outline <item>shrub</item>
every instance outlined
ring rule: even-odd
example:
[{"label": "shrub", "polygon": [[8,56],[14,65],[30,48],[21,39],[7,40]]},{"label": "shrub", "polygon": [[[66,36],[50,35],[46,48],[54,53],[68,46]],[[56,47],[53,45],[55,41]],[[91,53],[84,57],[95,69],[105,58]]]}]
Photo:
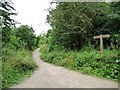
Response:
[{"label": "shrub", "polygon": [[32,58],[32,52],[30,51],[22,50],[18,50],[7,48],[3,48],[3,49],[2,53],[3,51],[2,66],[2,77],[3,75],[2,80],[2,88],[7,88],[13,85],[14,84],[18,83],[20,81],[26,77],[28,77],[36,68],[37,67],[35,63]]},{"label": "shrub", "polygon": [[[91,49],[92,50],[88,49],[83,49],[87,51],[85,51],[81,50],[83,51],[66,51],[68,52],[64,51],[53,51],[45,53],[42,53],[41,56],[42,59],[47,62],[52,63],[56,65],[63,66],[68,68],[72,70],[76,70],[81,72],[85,74],[88,74],[104,78],[115,80],[117,81],[118,79],[118,75],[120,71],[119,69],[120,59],[120,52],[116,50],[104,50],[104,53],[102,54],[95,50]],[[116,61],[117,60],[119,61]]]}]

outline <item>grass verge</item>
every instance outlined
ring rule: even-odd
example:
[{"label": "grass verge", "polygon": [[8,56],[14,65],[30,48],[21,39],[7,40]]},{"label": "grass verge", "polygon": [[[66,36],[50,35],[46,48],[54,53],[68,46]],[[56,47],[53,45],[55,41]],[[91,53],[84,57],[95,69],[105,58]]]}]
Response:
[{"label": "grass verge", "polygon": [[120,71],[120,65],[119,67],[120,63],[120,52],[117,50],[104,50],[104,53],[100,54],[99,52],[94,49],[89,50],[75,51],[64,51],[56,50],[49,52],[48,51],[46,46],[44,45],[43,45],[40,50],[41,54],[41,58],[46,62],[48,62],[56,65],[65,67],[69,69],[79,71],[83,73],[83,74],[87,74],[99,77],[113,80],[118,81],[118,75]]},{"label": "grass verge", "polygon": [[33,62],[32,53],[31,51],[23,50],[16,50],[7,48],[3,48],[2,59],[2,87],[3,89],[11,87],[13,85],[18,83],[24,79],[30,76],[37,67],[34,61]]}]

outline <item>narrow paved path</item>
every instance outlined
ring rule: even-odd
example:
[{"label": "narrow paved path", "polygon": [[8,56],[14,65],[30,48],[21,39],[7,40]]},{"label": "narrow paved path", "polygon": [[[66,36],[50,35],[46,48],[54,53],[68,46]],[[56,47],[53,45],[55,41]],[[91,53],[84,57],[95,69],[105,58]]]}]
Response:
[{"label": "narrow paved path", "polygon": [[62,67],[55,66],[42,61],[39,56],[39,49],[36,49],[33,53],[33,57],[39,67],[40,68],[36,71],[35,72],[31,77],[25,80],[20,84],[14,86],[13,88],[118,88],[118,86],[117,82],[109,81],[111,80],[106,80],[94,77],[88,75],[84,75],[78,72],[68,70]]}]

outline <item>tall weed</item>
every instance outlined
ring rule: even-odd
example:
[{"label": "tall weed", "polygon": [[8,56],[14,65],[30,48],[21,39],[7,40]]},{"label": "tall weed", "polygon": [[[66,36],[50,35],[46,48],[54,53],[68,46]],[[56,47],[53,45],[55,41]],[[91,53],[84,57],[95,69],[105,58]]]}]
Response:
[{"label": "tall weed", "polygon": [[2,88],[7,88],[15,84],[24,79],[24,78],[29,76],[36,68],[37,67],[35,63],[32,58],[32,53],[33,52],[29,51],[22,49],[24,50],[18,50],[7,48],[3,48],[3,52],[2,63]]},{"label": "tall weed", "polygon": [[120,52],[117,50],[111,50],[105,49],[103,53],[100,53],[96,50],[92,48],[88,48],[90,47],[86,48],[82,49],[84,50],[78,51],[54,51],[43,53],[42,52],[41,57],[44,61],[55,64],[56,65],[67,67],[68,69],[75,70],[79,71],[85,74],[88,74],[100,77],[114,80],[118,81],[118,75],[120,71],[119,69],[120,61]]}]

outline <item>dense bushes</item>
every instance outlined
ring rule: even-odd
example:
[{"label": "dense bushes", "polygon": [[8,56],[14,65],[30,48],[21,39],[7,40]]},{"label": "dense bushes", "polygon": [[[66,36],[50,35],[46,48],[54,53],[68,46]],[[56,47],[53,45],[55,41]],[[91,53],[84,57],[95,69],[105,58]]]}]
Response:
[{"label": "dense bushes", "polygon": [[70,69],[79,71],[85,74],[88,74],[100,77],[116,80],[118,80],[118,73],[120,72],[119,68],[120,60],[120,52],[116,50],[111,51],[109,50],[105,50],[103,54],[101,54],[97,51],[92,49],[93,50],[85,49],[87,50],[77,51],[55,51],[49,52],[42,50],[43,48],[43,46],[40,50],[42,54],[41,53],[41,57],[44,61],[55,64],[56,65],[63,66]]},{"label": "dense bushes", "polygon": [[[1,1],[0,2],[0,13],[1,11],[0,17],[0,21],[3,23],[0,23],[0,28],[2,28],[2,47],[1,54],[2,52],[2,62],[0,64],[0,68],[2,65],[2,72],[0,76],[1,78],[2,76],[2,88],[7,88],[11,86],[16,83],[17,83],[30,74],[36,69],[36,65],[32,58],[32,50],[35,49],[38,44],[39,38],[35,36],[33,28],[27,25],[21,25],[21,26],[17,28],[15,27],[16,21],[11,18],[12,15],[16,15],[16,11],[12,5],[14,4],[10,1],[12,0],[3,0]],[[0,88],[1,90],[1,86]]]},{"label": "dense bushes", "polygon": [[7,88],[17,83],[27,76],[28,76],[36,69],[36,65],[32,58],[32,50],[36,48],[37,44],[38,44],[39,38],[37,38],[34,34],[32,27],[26,26],[28,25],[25,25],[21,26],[17,28],[13,28],[11,29],[11,33],[9,34],[11,34],[8,41],[3,41],[2,44],[3,47],[2,52],[2,78],[3,76],[2,81],[2,88]]},{"label": "dense bushes", "polygon": [[119,41],[120,37],[120,24],[119,26],[120,18],[120,12],[119,14],[120,6],[120,2],[109,2],[111,3],[103,2],[90,2],[92,3],[86,2],[80,2],[78,3],[74,2],[70,3],[66,2],[57,2],[57,4],[56,8],[52,9],[50,9],[49,14],[47,18],[48,23],[51,25],[52,29],[48,31],[47,35],[50,48],[52,48],[53,45],[58,45],[65,49],[75,49],[79,50],[83,48],[88,42],[91,42],[91,44],[96,44],[96,48],[98,48],[98,46],[99,40],[94,40],[93,37],[94,36],[102,34],[109,34],[113,37],[116,33],[119,37],[117,38],[112,38],[112,41],[110,38],[106,39],[106,37],[104,40],[105,44],[104,43],[105,48],[111,45],[111,41],[116,47],[120,47],[118,39]]},{"label": "dense bushes", "polygon": [[25,25],[21,26],[17,28],[11,28],[11,33],[9,34],[11,34],[8,41],[3,41],[2,44],[3,47],[2,52],[2,78],[3,76],[2,81],[2,88],[8,88],[13,85],[24,79],[26,77],[30,75],[36,68],[37,67],[35,63],[32,58],[32,50],[36,48],[37,45],[39,40],[38,41],[39,37],[38,39],[34,34],[32,27],[26,26],[28,25]]},{"label": "dense bushes", "polygon": [[36,68],[37,67],[35,63],[32,58],[32,53],[31,51],[23,50],[25,49],[17,50],[9,48],[3,48],[3,53],[2,62],[3,60],[2,65],[2,88],[7,88],[14,84],[15,84],[24,79],[24,78],[29,76]]},{"label": "dense bushes", "polygon": [[29,50],[33,50],[36,46],[37,41],[37,37],[34,35],[34,31],[33,28],[27,25],[21,25],[20,27],[16,28],[15,28],[14,32],[15,36],[21,40],[24,44],[24,47]]},{"label": "dense bushes", "polygon": [[[101,77],[110,78],[108,79],[118,80],[119,67],[120,61],[120,26],[118,22],[120,21],[120,15],[119,11],[120,7],[120,2],[111,3],[113,2],[108,3],[106,2],[98,2],[94,3],[94,2],[89,3],[87,2],[80,3],[72,2],[74,3],[62,2],[57,2],[57,4],[56,8],[52,9],[50,8],[49,14],[47,18],[48,23],[51,25],[52,29],[48,31],[46,36],[44,36],[46,39],[43,47],[40,48],[41,54],[42,59],[47,62],[54,63],[52,64],[63,66],[73,70],[77,70],[82,72],[86,74],[89,74]],[[110,34],[110,38],[104,38],[103,42],[104,44],[104,53],[101,54],[97,51],[95,50],[99,49],[99,45],[100,41],[99,39],[97,40],[93,39],[93,36],[99,35],[101,34]],[[95,45],[95,47],[92,46]]]}]

